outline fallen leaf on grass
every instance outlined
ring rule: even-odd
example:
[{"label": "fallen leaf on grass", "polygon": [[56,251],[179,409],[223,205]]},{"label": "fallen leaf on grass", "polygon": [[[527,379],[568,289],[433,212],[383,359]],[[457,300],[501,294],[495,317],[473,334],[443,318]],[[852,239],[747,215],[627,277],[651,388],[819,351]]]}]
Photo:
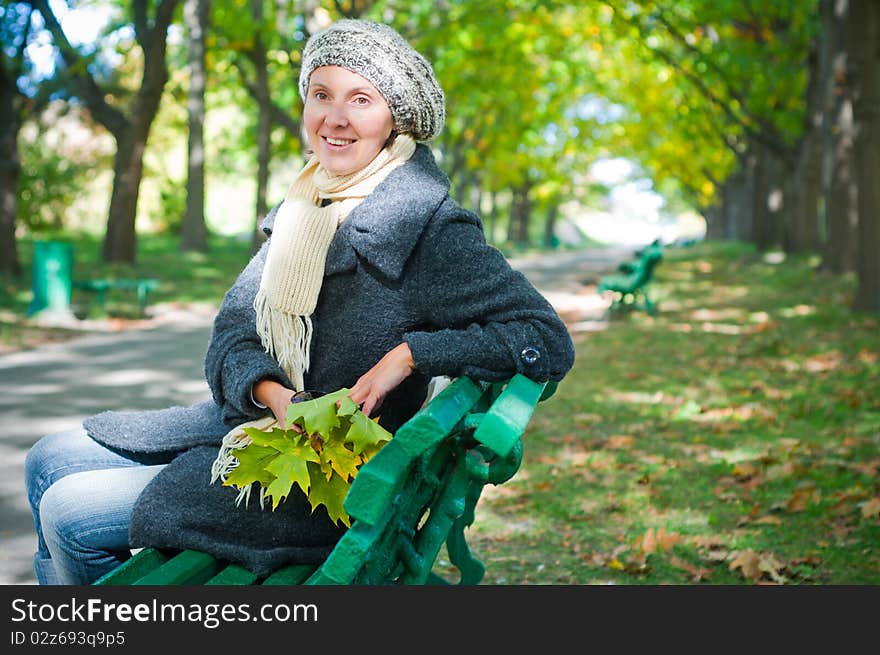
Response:
[{"label": "fallen leaf on grass", "polygon": [[812,486],[807,486],[796,489],[785,505],[785,509],[790,512],[803,512],[811,502],[818,502],[821,496],[816,488]]},{"label": "fallen leaf on grass", "polygon": [[757,519],[752,522],[753,524],[764,525],[780,525],[783,523],[781,519],[775,516],[770,515],[766,515]]},{"label": "fallen leaf on grass", "polygon": [[611,435],[606,442],[606,447],[612,449],[618,449],[629,448],[634,442],[634,437],[627,435]]},{"label": "fallen leaf on grass", "polygon": [[771,554],[760,554],[750,550],[736,552],[729,566],[730,571],[740,569],[743,576],[750,581],[759,582],[766,575],[773,581],[779,584],[785,584],[786,578],[779,572],[784,569],[784,564],[780,562]]},{"label": "fallen leaf on grass", "polygon": [[750,462],[739,462],[733,467],[732,474],[739,481],[744,481],[754,476],[758,471],[757,466]]},{"label": "fallen leaf on grass", "polygon": [[671,556],[669,562],[671,566],[681,569],[691,574],[693,582],[699,582],[704,579],[708,579],[711,573],[711,570],[703,567],[698,567],[674,556]]},{"label": "fallen leaf on grass", "polygon": [[815,355],[806,359],[804,363],[804,368],[810,372],[825,372],[836,369],[841,365],[843,358],[840,352],[836,350],[833,350],[828,352]]},{"label": "fallen leaf on grass", "polygon": [[636,547],[647,554],[671,549],[675,544],[680,543],[683,539],[682,535],[674,532],[667,533],[665,528],[661,527],[655,532],[653,528],[648,528],[645,533],[636,540]]},{"label": "fallen leaf on grass", "polygon": [[867,518],[880,517],[880,497],[875,497],[865,502],[860,504],[862,517]]},{"label": "fallen leaf on grass", "polygon": [[875,477],[880,467],[880,459],[875,459],[865,462],[848,463],[848,466],[857,472],[868,477]]}]

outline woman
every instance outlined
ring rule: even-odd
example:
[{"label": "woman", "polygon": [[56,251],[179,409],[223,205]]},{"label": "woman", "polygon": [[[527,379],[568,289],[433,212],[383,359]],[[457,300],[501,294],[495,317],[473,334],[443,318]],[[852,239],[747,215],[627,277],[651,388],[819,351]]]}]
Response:
[{"label": "woman", "polygon": [[219,446],[244,423],[269,416],[283,425],[293,393],[305,390],[328,392],[347,387],[353,400],[392,433],[419,409],[432,376],[467,376],[494,382],[518,372],[537,380],[560,380],[573,365],[574,348],[563,323],[547,301],[484,240],[480,219],[456,205],[449,195],[449,184],[425,143],[438,135],[445,121],[444,96],[429,63],[389,26],[365,21],[342,20],[310,38],[303,52],[299,89],[304,102],[303,123],[313,155],[293,182],[283,202],[271,211],[261,226],[269,238],[228,291],[216,317],[204,367],[213,400],[191,406],[144,412],[103,412],[84,421],[83,429],[44,437],[28,452],[26,480],[38,537],[35,570],[40,584],[88,584],[126,560],[136,546],[195,548],[235,561],[262,575],[287,562],[320,562],[343,533],[320,506],[313,514],[305,496],[292,494],[273,512],[234,503],[237,491],[209,481]]}]

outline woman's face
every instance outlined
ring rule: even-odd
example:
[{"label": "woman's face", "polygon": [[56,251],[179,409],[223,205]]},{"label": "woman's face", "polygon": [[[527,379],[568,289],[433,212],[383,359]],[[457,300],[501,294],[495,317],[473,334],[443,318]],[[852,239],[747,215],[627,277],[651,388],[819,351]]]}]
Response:
[{"label": "woman's face", "polygon": [[393,128],[393,119],[387,103],[372,83],[356,73],[337,66],[323,66],[315,69],[310,76],[307,98],[304,105],[303,122],[311,148],[324,168],[334,175],[343,175],[356,172],[371,162],[384,146]]}]

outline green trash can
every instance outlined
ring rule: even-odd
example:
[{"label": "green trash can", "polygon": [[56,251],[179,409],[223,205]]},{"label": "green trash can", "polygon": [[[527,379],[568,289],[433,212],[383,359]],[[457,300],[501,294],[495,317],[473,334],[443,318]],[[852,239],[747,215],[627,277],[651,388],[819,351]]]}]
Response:
[{"label": "green trash can", "polygon": [[73,315],[70,306],[71,300],[73,265],[73,244],[56,241],[36,241],[34,247],[32,282],[33,298],[28,310],[28,316],[48,314],[67,317]]}]

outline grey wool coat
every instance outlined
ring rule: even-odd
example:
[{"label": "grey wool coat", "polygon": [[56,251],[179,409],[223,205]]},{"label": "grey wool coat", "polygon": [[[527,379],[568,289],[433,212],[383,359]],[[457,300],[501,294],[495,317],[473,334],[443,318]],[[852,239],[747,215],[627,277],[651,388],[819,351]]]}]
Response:
[{"label": "grey wool coat", "polygon": [[[312,318],[314,329],[305,388],[327,392],[351,386],[387,352],[405,340],[410,347],[417,370],[388,395],[378,411],[380,423],[392,433],[421,407],[431,377],[442,375],[499,381],[518,372],[540,381],[562,379],[574,363],[574,347],[564,324],[547,300],[484,239],[480,218],[458,206],[449,196],[449,181],[436,165],[428,147],[420,143],[411,159],[388,176],[343,222],[330,245],[318,304]],[[261,575],[289,562],[316,562],[325,558],[342,533],[320,507],[312,514],[305,496],[290,495],[274,512],[260,509],[259,504],[235,507],[236,490],[210,483],[210,468],[222,438],[232,427],[268,413],[252,403],[251,385],[267,377],[292,386],[283,371],[263,347],[256,331],[253,301],[258,288],[274,222],[274,209],[262,223],[269,238],[227,293],[215,319],[204,368],[213,399],[191,406],[141,412],[105,412],[85,420],[84,426],[93,439],[114,449],[141,454],[164,454],[169,463],[144,490],[136,503],[130,533],[132,545],[199,549],[236,562]]]}]

